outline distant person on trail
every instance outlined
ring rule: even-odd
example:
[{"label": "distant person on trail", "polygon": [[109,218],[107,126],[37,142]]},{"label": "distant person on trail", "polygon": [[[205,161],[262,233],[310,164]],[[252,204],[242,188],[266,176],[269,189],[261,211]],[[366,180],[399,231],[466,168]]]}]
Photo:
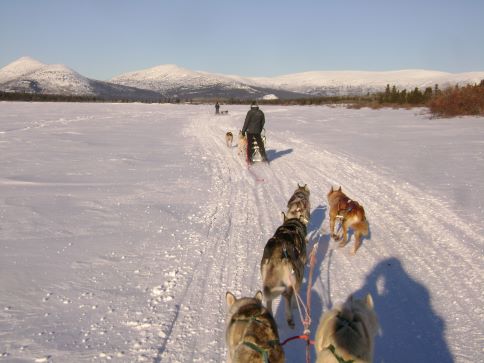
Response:
[{"label": "distant person on trail", "polygon": [[263,141],[262,140],[261,133],[264,127],[265,121],[265,117],[264,113],[260,110],[257,103],[253,101],[250,109],[247,113],[244,124],[242,130],[242,134],[247,135],[247,148],[248,162],[252,164],[253,141],[256,140],[263,161],[268,162]]},{"label": "distant person on trail", "polygon": [[215,113],[218,114],[219,114],[220,104],[219,106],[218,100],[215,105]]}]

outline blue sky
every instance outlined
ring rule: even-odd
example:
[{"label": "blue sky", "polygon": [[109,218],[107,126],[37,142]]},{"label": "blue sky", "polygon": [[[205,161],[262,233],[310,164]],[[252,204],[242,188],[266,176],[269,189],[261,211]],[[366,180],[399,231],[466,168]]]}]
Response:
[{"label": "blue sky", "polygon": [[247,76],[270,76],[314,70],[368,70],[429,69],[452,72],[484,71],[484,0],[296,0],[292,1],[278,0],[131,0],[0,0],[0,68],[22,56],[30,56],[44,63],[62,63],[89,77],[104,80],[122,73],[170,63],[195,70]]}]

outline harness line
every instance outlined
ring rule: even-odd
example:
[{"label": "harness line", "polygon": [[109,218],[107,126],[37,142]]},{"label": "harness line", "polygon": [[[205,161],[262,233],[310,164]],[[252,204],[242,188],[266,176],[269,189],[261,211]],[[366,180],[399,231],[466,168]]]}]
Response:
[{"label": "harness line", "polygon": [[[310,345],[314,345],[315,341],[310,339],[310,330],[309,328],[311,324],[310,312],[311,302],[311,291],[312,279],[315,262],[316,254],[322,234],[319,234],[318,241],[314,244],[309,256],[310,262],[309,261],[310,266],[307,289],[307,296],[306,300],[308,304],[305,306],[299,294],[294,290],[298,309],[300,315],[301,321],[304,327],[304,331],[303,335],[295,336],[288,338],[281,343],[282,346],[292,340],[301,339],[306,341],[306,362],[309,363],[310,361]],[[301,308],[299,304],[303,306],[306,316],[303,320],[303,314]]]}]

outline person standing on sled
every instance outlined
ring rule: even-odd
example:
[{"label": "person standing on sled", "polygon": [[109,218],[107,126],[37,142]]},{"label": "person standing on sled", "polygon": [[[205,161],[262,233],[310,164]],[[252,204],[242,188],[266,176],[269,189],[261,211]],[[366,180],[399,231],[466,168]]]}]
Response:
[{"label": "person standing on sled", "polygon": [[263,161],[268,162],[263,141],[262,140],[261,133],[264,127],[265,121],[265,117],[264,113],[260,110],[256,102],[253,101],[250,109],[247,113],[244,124],[242,130],[242,134],[247,135],[247,148],[248,162],[252,164],[252,147],[254,139],[256,140]]}]

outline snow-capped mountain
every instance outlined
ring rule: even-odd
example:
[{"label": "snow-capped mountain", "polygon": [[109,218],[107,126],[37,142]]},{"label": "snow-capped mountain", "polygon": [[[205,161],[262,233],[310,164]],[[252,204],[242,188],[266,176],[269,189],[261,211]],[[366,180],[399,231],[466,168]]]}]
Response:
[{"label": "snow-capped mountain", "polygon": [[30,92],[50,94],[90,95],[95,94],[88,79],[64,65],[57,64],[53,65],[46,65],[28,57],[23,57],[0,70],[0,83],[4,88],[24,92]]},{"label": "snow-capped mountain", "polygon": [[[381,91],[385,88],[387,84],[394,85],[401,89],[407,89],[433,87],[437,84],[442,88],[457,84],[461,85],[479,83],[484,77],[484,72],[457,73],[459,74],[427,70],[405,70],[381,72],[347,71],[319,71],[298,73],[272,77],[243,77],[231,75],[223,75],[185,69],[174,65],[163,65],[151,68],[123,74],[113,78],[110,82],[158,91],[163,93],[182,94],[204,90],[209,93],[218,88],[222,96],[227,96],[224,92],[239,90],[239,93],[248,93],[254,96],[261,97],[268,94],[273,94],[280,98],[287,96],[299,97],[304,96],[357,95]],[[280,94],[287,91],[285,95]]]},{"label": "snow-capped mountain", "polygon": [[0,69],[0,91],[64,95],[87,96],[95,96],[103,98],[110,98],[144,99],[157,100],[161,98],[158,93],[144,89],[140,90],[100,81],[90,79],[63,65],[59,64],[52,65],[44,64],[36,60],[29,57],[23,57]]},{"label": "snow-capped mountain", "polygon": [[201,97],[246,98],[259,98],[269,94],[276,94],[278,98],[300,97],[305,96],[295,91],[288,91],[281,87],[274,89],[263,84],[259,84],[256,82],[248,81],[242,77],[226,75],[214,74],[206,72],[189,70],[172,64],[166,64],[138,71],[126,73],[118,76],[111,79],[110,82],[117,84],[156,91],[161,93],[167,97],[172,97],[177,96],[187,98]]},{"label": "snow-capped mountain", "polygon": [[10,81],[14,80],[27,74],[32,73],[46,66],[44,64],[38,61],[29,57],[23,57],[15,61],[0,69],[0,84]]},{"label": "snow-capped mountain", "polygon": [[123,74],[109,80],[114,83],[148,89],[154,90],[163,93],[176,88],[180,88],[191,89],[195,87],[202,88],[221,87],[240,88],[247,89],[247,86],[226,76],[220,76],[202,72],[185,69],[172,64],[166,64],[147,69]]},{"label": "snow-capped mountain", "polygon": [[363,94],[381,91],[385,88],[387,84],[394,85],[401,89],[412,89],[416,87],[423,89],[427,87],[434,87],[437,83],[441,89],[456,84],[461,85],[479,83],[484,77],[484,72],[452,73],[418,69],[416,70],[407,70],[376,72],[352,71],[321,71],[297,73],[269,78],[250,78],[251,84],[262,85],[268,87],[281,88],[295,92],[299,92],[311,95],[334,95]]},{"label": "snow-capped mountain", "polygon": [[87,78],[63,65],[47,65],[28,57],[24,57],[0,69],[0,91],[71,95],[84,95],[112,99],[118,98],[138,100],[158,100],[162,98],[218,98],[253,99],[296,98],[312,96],[361,95],[384,90],[387,84],[394,85],[401,89],[434,87],[437,83],[442,90],[448,86],[479,83],[484,77],[484,72],[452,73],[427,70],[406,70],[379,72],[351,71],[321,71],[305,72],[272,77],[243,77],[235,75],[224,75],[186,69],[172,64],[163,65],[119,75],[106,82]]}]

